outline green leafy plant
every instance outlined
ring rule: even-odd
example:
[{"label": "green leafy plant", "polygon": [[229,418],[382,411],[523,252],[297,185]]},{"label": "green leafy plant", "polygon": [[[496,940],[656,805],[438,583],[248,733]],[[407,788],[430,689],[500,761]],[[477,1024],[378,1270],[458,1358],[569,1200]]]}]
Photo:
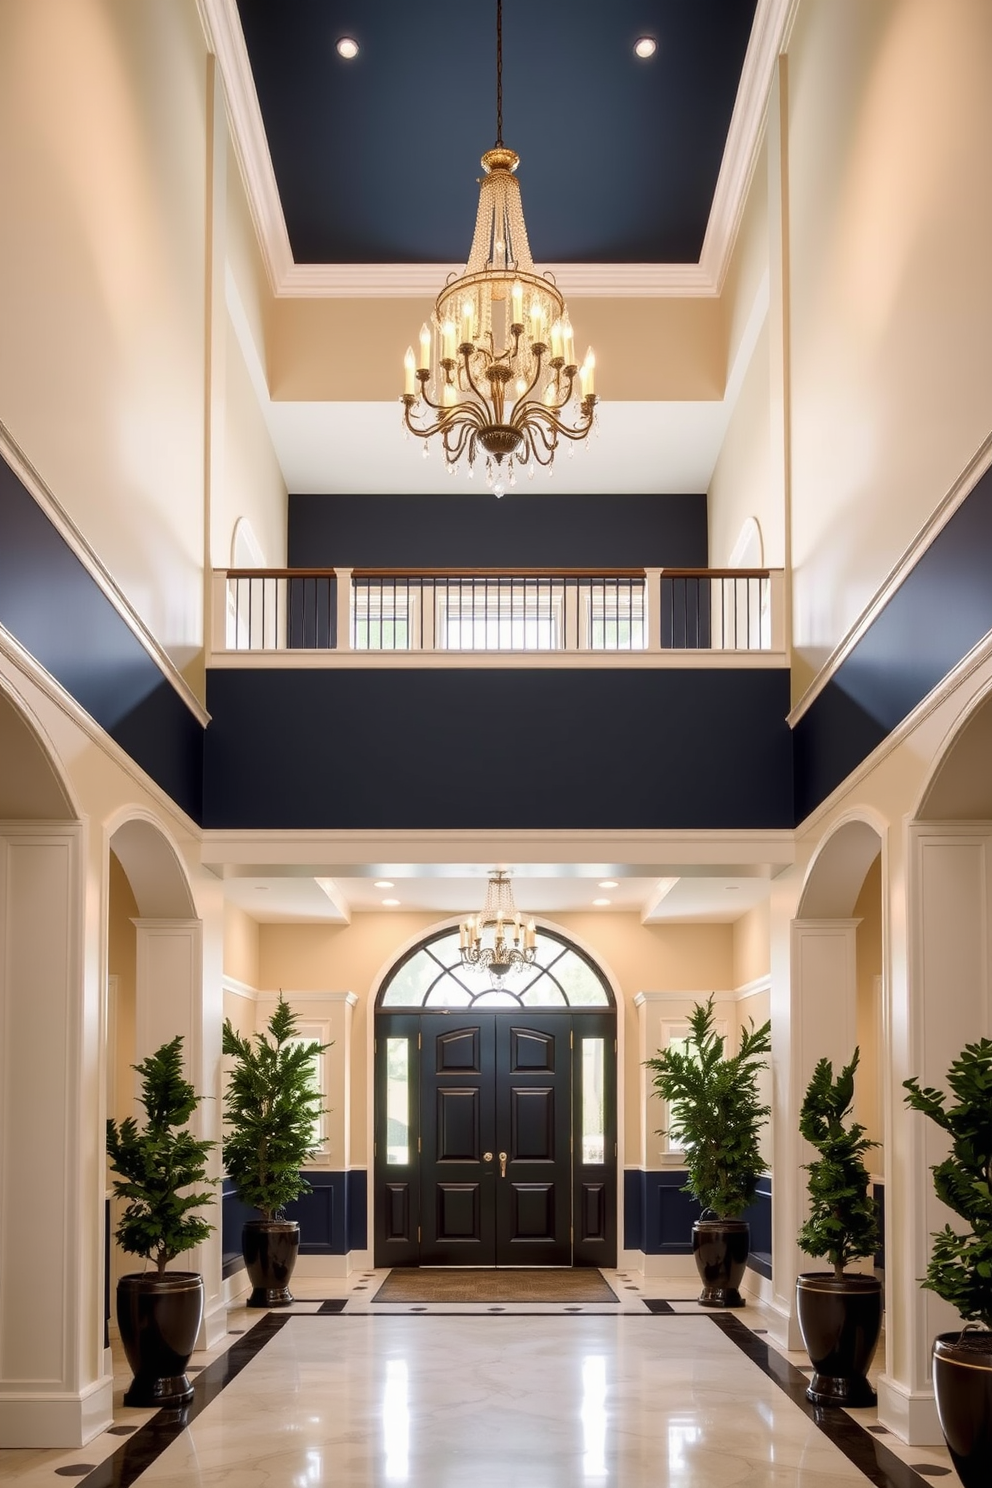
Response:
[{"label": "green leafy plant", "polygon": [[227,1127],[223,1142],[223,1162],[242,1202],[260,1211],[267,1221],[278,1217],[286,1205],[311,1187],[299,1170],[312,1155],[315,1123],[324,1112],[321,1095],[314,1083],[314,1059],[329,1046],[316,1041],[301,1042],[297,1035],[297,1017],[281,996],[267,1024],[269,1036],[259,1032],[253,1038],[240,1036],[226,1019],[223,1030],[223,1052],[233,1060],[224,1100]]},{"label": "green leafy plant", "polygon": [[870,1177],[862,1156],[878,1144],[866,1137],[864,1126],[858,1123],[843,1124],[853,1105],[855,1075],[861,1054],[857,1047],[851,1060],[834,1079],[832,1061],[820,1058],[807,1088],[800,1113],[799,1130],[804,1139],[817,1149],[820,1156],[806,1167],[811,1205],[809,1216],[797,1235],[799,1246],[808,1256],[827,1258],[839,1280],[850,1261],[873,1255],[878,1245],[878,1227],[875,1201],[868,1193]]},{"label": "green leafy plant", "polygon": [[132,1116],[118,1124],[111,1118],[107,1123],[107,1149],[113,1171],[121,1176],[113,1184],[115,1196],[128,1202],[114,1234],[123,1251],[153,1260],[160,1275],[175,1257],[205,1240],[216,1227],[194,1212],[216,1198],[210,1190],[189,1191],[194,1185],[217,1182],[206,1175],[206,1158],[216,1143],[197,1139],[185,1126],[202,1100],[183,1074],[181,1035],[133,1067],[142,1079],[140,1100],[147,1117],[142,1131]]},{"label": "green leafy plant", "polygon": [[923,1286],[953,1305],[965,1321],[978,1321],[992,1330],[992,1041],[985,1039],[967,1045],[948,1070],[947,1082],[958,1103],[947,1105],[945,1093],[931,1087],[921,1087],[915,1077],[904,1082],[907,1104],[932,1119],[951,1139],[951,1151],[943,1161],[931,1168],[936,1196],[967,1223],[967,1231],[959,1233],[949,1224],[932,1236],[933,1246]]},{"label": "green leafy plant", "polygon": [[712,995],[705,1004],[697,1004],[689,1016],[690,1033],[684,1050],[673,1045],[645,1063],[653,1072],[654,1089],[669,1104],[670,1126],[657,1134],[670,1136],[684,1148],[688,1180],[682,1191],[693,1193],[706,1211],[725,1219],[738,1217],[753,1199],[764,1164],[759,1148],[760,1131],[771,1109],[760,1102],[756,1078],[768,1061],[762,1057],[770,1051],[770,1021],[758,1028],[742,1026],[739,1053],[726,1057],[724,1038],[714,1031]]}]

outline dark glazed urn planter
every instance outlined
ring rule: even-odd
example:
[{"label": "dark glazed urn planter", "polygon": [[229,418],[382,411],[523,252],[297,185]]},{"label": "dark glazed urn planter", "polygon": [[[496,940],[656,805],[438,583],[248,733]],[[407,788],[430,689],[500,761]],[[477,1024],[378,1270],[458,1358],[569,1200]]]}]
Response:
[{"label": "dark glazed urn planter", "polygon": [[951,1457],[964,1488],[987,1488],[992,1481],[992,1334],[981,1330],[939,1335],[933,1346],[933,1375],[939,1421]]},{"label": "dark glazed urn planter", "polygon": [[204,1299],[203,1278],[197,1273],[168,1271],[164,1273],[132,1273],[119,1278],[117,1290],[117,1320],[123,1347],[134,1378],[122,1401],[127,1406],[179,1408],[193,1400],[193,1389],[185,1370],[193,1351],[202,1318]]},{"label": "dark glazed urn planter", "polygon": [[247,1303],[249,1307],[270,1308],[290,1305],[294,1300],[289,1284],[299,1250],[299,1225],[297,1221],[271,1220],[246,1221],[242,1234],[242,1249],[248,1273],[253,1289]]},{"label": "dark glazed urn planter", "polygon": [[693,1224],[692,1241],[693,1255],[703,1286],[698,1299],[700,1305],[717,1308],[740,1308],[746,1304],[739,1290],[745,1271],[749,1250],[750,1233],[748,1222],[739,1220],[701,1219]]},{"label": "dark glazed urn planter", "polygon": [[838,1278],[831,1272],[801,1273],[797,1279],[797,1310],[800,1329],[814,1372],[805,1396],[816,1404],[849,1407],[865,1407],[876,1403],[876,1393],[865,1376],[877,1346],[882,1320],[882,1292],[880,1280],[873,1276],[855,1273]]}]

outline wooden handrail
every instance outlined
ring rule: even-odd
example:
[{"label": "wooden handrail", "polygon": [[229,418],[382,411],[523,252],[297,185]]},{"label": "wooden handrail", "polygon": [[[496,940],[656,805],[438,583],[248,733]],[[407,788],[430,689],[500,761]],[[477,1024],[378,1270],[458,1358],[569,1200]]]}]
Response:
[{"label": "wooden handrail", "polygon": [[476,577],[571,578],[619,578],[642,579],[645,573],[644,568],[594,568],[510,567],[488,568],[463,567],[457,568],[420,569],[414,568],[354,568],[351,575],[356,579],[375,578],[472,578]]},{"label": "wooden handrail", "polygon": [[294,577],[305,578],[333,577],[337,574],[335,568],[270,568],[262,569],[233,568],[220,571],[230,579],[262,579],[273,578],[278,579]]},{"label": "wooden handrail", "polygon": [[771,571],[767,569],[724,569],[663,567],[660,571],[663,577],[694,577],[718,579],[735,579],[768,578]]}]

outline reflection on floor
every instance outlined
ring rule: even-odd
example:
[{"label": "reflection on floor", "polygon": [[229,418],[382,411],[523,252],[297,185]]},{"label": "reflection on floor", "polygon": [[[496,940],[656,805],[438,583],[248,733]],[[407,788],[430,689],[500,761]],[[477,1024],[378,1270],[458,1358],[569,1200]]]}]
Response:
[{"label": "reflection on floor", "polygon": [[[828,1488],[868,1483],[911,1488],[945,1477],[955,1484],[945,1452],[932,1448],[908,1448],[878,1429],[873,1411],[829,1412],[831,1432],[823,1431],[802,1398],[802,1381],[790,1364],[808,1367],[808,1361],[767,1350],[763,1309],[752,1302],[743,1312],[710,1314],[694,1305],[692,1284],[608,1272],[621,1306],[372,1306],[382,1272],[339,1282],[299,1282],[297,1306],[288,1313],[261,1314],[233,1308],[226,1347],[195,1358],[198,1397],[185,1424],[119,1405],[127,1378],[117,1380],[115,1428],[78,1452],[0,1452],[0,1478],[31,1487],[71,1476],[89,1488],[235,1484],[240,1488],[407,1484],[414,1488],[497,1488],[560,1488],[659,1485],[699,1488]],[[670,1304],[649,1309],[644,1298]]]}]

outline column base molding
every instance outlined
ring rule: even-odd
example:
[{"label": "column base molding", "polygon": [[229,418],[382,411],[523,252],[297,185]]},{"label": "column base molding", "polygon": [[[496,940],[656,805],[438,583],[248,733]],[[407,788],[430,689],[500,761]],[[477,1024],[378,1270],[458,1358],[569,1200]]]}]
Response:
[{"label": "column base molding", "polygon": [[205,1309],[195,1345],[195,1351],[212,1349],[222,1341],[228,1332],[227,1319],[228,1301],[222,1294],[209,1309]]},{"label": "column base molding", "polygon": [[944,1440],[940,1427],[933,1391],[913,1391],[884,1373],[877,1380],[878,1406],[878,1421],[908,1445],[917,1446],[943,1445]]},{"label": "column base molding", "polygon": [[37,1394],[26,1392],[0,1392],[0,1448],[78,1449],[113,1424],[113,1376],[107,1374],[81,1393]]}]

